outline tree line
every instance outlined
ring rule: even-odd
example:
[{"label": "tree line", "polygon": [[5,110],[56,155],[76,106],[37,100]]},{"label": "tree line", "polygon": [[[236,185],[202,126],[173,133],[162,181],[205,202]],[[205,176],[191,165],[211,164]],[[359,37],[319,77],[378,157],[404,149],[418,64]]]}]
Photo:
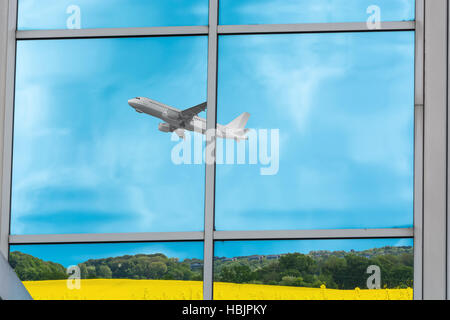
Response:
[{"label": "tree line", "polygon": [[[378,266],[381,271],[381,284],[383,288],[405,288],[413,286],[413,252],[412,247],[385,247],[356,252],[332,251],[313,251],[308,254],[293,253],[269,257],[259,256],[228,258],[215,258],[214,265],[214,280],[222,282],[276,285],[307,287],[319,287],[324,285],[328,288],[343,289],[366,288],[367,278],[371,275],[367,273],[367,268],[372,265]],[[101,259],[91,259],[79,264],[81,279],[153,279],[202,281],[202,274],[203,261],[198,259],[187,259],[180,261],[176,258],[170,258],[161,253],[149,254],[126,255]],[[60,264],[39,259],[30,255],[15,251],[10,254],[10,263],[22,281],[39,280],[58,280],[67,278],[66,268]]]},{"label": "tree line", "polygon": [[98,278],[107,279],[113,278],[130,279],[152,279],[175,280],[202,280],[202,275],[201,268],[191,268],[195,263],[199,264],[203,261],[195,259],[186,259],[181,262],[176,258],[169,258],[160,252],[155,254],[147,254],[127,255],[119,257],[113,257],[102,259],[92,259],[78,265],[80,268],[82,279],[94,279]]},{"label": "tree line", "polygon": [[324,252],[320,255],[294,253],[283,255],[274,261],[263,258],[253,261],[243,258],[232,261],[215,263],[215,281],[225,282],[291,286],[320,288],[324,284],[327,288],[342,289],[367,288],[367,279],[373,274],[367,272],[369,266],[374,265],[380,267],[381,288],[404,288],[413,287],[413,254],[411,249],[399,254],[367,255],[352,253],[345,254],[328,252]]}]

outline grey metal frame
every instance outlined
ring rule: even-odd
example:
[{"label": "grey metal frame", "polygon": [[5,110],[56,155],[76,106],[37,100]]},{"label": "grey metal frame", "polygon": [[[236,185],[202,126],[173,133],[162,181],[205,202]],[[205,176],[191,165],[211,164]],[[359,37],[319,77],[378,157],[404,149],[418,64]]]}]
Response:
[{"label": "grey metal frame", "polygon": [[415,14],[416,18],[415,31],[415,128],[414,139],[415,143],[414,148],[414,299],[421,300],[423,296],[423,159],[424,111],[424,12],[425,0],[416,0],[416,7]]},{"label": "grey metal frame", "polygon": [[[415,267],[414,272],[414,299],[434,297],[431,292],[436,286],[442,289],[437,282],[442,280],[442,258],[437,257],[442,251],[442,230],[447,225],[442,216],[443,197],[441,187],[446,173],[443,168],[442,142],[443,116],[446,120],[446,114],[442,109],[442,101],[438,99],[443,92],[433,92],[433,85],[438,81],[442,81],[442,71],[438,72],[442,57],[434,50],[435,42],[443,40],[443,35],[436,30],[439,26],[430,26],[430,31],[425,31],[425,6],[430,16],[443,9],[445,0],[416,0],[416,21],[390,22],[382,22],[381,29],[369,30],[365,23],[331,23],[227,26],[218,24],[218,0],[209,0],[209,26],[129,28],[110,29],[53,30],[16,31],[17,0],[7,0],[0,3],[0,11],[8,6],[8,21],[6,40],[2,34],[3,29],[0,21],[0,44],[7,43],[4,60],[0,48],[0,106],[4,111],[3,144],[3,164],[0,223],[0,253],[8,257],[9,245],[30,244],[75,243],[151,242],[162,241],[204,241],[204,300],[213,300],[213,271],[214,241],[252,240],[317,239],[407,238],[414,238]],[[108,234],[24,235],[10,235],[10,204],[15,70],[15,49],[17,40],[121,37],[167,36],[208,36],[208,46],[207,129],[216,128],[217,112],[217,89],[218,39],[220,35],[241,34],[364,32],[400,31],[416,31],[415,118],[415,155],[414,228],[396,229],[285,230],[249,231],[214,231],[215,179],[215,161],[206,164],[204,230],[196,232],[164,232]],[[424,39],[428,36],[436,41],[429,44],[430,56],[426,60]],[[428,73],[427,83],[424,83],[424,71],[427,67],[436,72],[435,75]],[[207,138],[207,144],[215,150],[215,136]],[[445,298],[445,293],[441,290],[436,298]],[[424,93],[431,90],[428,100],[424,98]],[[437,253],[431,246],[439,244]],[[437,107],[429,107],[432,103],[438,103]],[[6,60],[6,71],[1,68]],[[432,234],[435,229],[439,230],[437,235]],[[423,284],[423,278],[431,282]],[[436,192],[439,197],[434,204]],[[424,220],[424,212],[429,216]],[[4,81],[5,90],[1,90]],[[439,4],[430,5],[434,1]],[[439,221],[433,222],[436,217]],[[437,272],[436,278],[432,275]]]},{"label": "grey metal frame", "polygon": [[32,299],[30,295],[5,258],[1,253],[0,256],[0,284],[1,282],[0,291],[0,299],[7,300],[30,300]]},{"label": "grey metal frame", "polygon": [[203,300],[213,300],[213,268],[214,246],[215,182],[216,173],[215,160],[215,152],[216,142],[214,134],[215,133],[217,118],[217,88],[218,42],[218,0],[209,0],[209,24],[208,47],[208,75],[207,102],[208,106],[206,124],[207,132],[213,132],[213,136],[206,135],[206,150],[213,149],[212,155],[206,152],[205,206],[204,221],[204,251],[203,284]]},{"label": "grey metal frame", "polygon": [[2,106],[4,111],[3,132],[2,184],[1,199],[0,228],[0,253],[7,257],[9,249],[8,240],[10,229],[10,187],[11,183],[12,163],[13,112],[14,100],[15,76],[15,67],[16,41],[15,37],[17,13],[17,0],[9,0],[7,4],[8,17],[7,22],[6,46],[5,87],[6,89],[1,101],[4,105]]},{"label": "grey metal frame", "polygon": [[424,77],[424,136],[423,213],[423,299],[446,299],[447,293],[447,177],[447,101],[448,95],[447,76],[448,42],[447,31],[448,21],[447,0],[425,0],[425,38]]},{"label": "grey metal frame", "polygon": [[[447,202],[447,299],[450,299],[450,214],[449,212],[450,208]],[[448,66],[447,73],[447,86],[448,84],[447,91],[448,92],[447,99],[447,110],[450,103],[450,5],[448,5],[448,22],[447,20],[448,27],[447,32],[448,46],[447,51],[448,49],[448,58],[447,62]],[[450,112],[448,112],[447,127],[448,134],[447,139],[447,156],[450,149],[450,132],[449,128],[450,120]],[[449,169],[447,169],[447,200],[450,196],[450,174]],[[447,160],[448,162],[447,167],[450,168],[450,156]]]},{"label": "grey metal frame", "polygon": [[[4,2],[0,2],[0,100],[0,106],[3,107],[5,101],[6,87],[7,60],[8,36],[8,2],[2,1]],[[0,253],[3,251],[4,254],[7,249],[7,235],[10,231],[1,227],[9,224],[9,221],[3,221],[6,217],[0,213]],[[0,132],[4,132],[3,125],[3,113],[0,113]],[[3,148],[3,142],[1,138],[0,139],[1,151]],[[0,163],[0,169],[2,166]],[[0,158],[2,161],[2,156]]]}]

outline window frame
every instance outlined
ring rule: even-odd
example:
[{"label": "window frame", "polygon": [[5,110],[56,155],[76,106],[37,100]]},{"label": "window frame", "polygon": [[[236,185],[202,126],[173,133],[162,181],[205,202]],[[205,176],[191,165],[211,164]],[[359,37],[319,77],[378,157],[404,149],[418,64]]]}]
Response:
[{"label": "window frame", "polygon": [[[435,271],[442,271],[442,262],[435,268],[430,268],[437,262],[435,257],[426,257],[424,252],[433,251],[431,245],[438,245],[440,250],[447,250],[446,241],[446,230],[443,235],[441,230],[436,235],[432,229],[424,229],[424,211],[428,209],[424,200],[430,194],[438,190],[439,184],[433,181],[427,181],[427,173],[433,170],[447,179],[447,171],[443,172],[441,167],[434,168],[434,160],[443,162],[432,149],[429,162],[424,167],[424,162],[427,143],[427,134],[432,134],[435,126],[426,124],[425,93],[437,79],[431,79],[427,86],[424,84],[426,63],[425,54],[425,17],[436,13],[443,9],[447,13],[446,0],[416,0],[416,21],[381,22],[381,29],[369,30],[364,22],[279,24],[245,25],[218,25],[219,0],[209,0],[209,26],[201,26],[122,28],[65,30],[17,30],[17,14],[18,0],[7,0],[8,12],[6,39],[6,69],[0,69],[0,85],[4,75],[5,81],[5,94],[0,93],[0,104],[4,104],[4,122],[0,130],[3,134],[3,156],[0,225],[0,252],[8,257],[10,245],[29,244],[109,243],[124,242],[203,241],[204,247],[203,292],[204,300],[213,300],[213,272],[214,242],[230,240],[282,240],[329,239],[410,238],[414,238],[414,299],[428,298],[435,286],[424,286],[423,280],[432,277],[438,281],[442,280],[442,274],[434,276]],[[304,230],[242,231],[216,231],[214,225],[215,190],[216,168],[213,156],[207,155],[205,168],[204,229],[196,232],[159,232],[137,233],[24,235],[10,235],[10,214],[14,104],[16,49],[16,41],[21,40],[94,38],[182,36],[208,36],[207,115],[207,129],[215,129],[217,124],[218,36],[223,35],[354,32],[385,32],[387,31],[415,31],[415,104],[414,153],[414,228]],[[447,220],[443,221],[442,212],[430,203],[429,219],[438,218],[436,223],[440,223],[447,228]],[[207,136],[207,146],[215,147],[215,136]],[[424,237],[434,237],[435,241],[428,246],[424,246]],[[430,37],[441,40],[435,29],[429,28]],[[433,116],[447,119],[440,109]],[[438,68],[441,61],[438,57],[431,67]],[[447,285],[443,284],[445,294],[439,293],[440,298],[445,299]],[[436,142],[438,148],[447,143],[440,140]],[[0,31],[4,26],[0,25]]]}]

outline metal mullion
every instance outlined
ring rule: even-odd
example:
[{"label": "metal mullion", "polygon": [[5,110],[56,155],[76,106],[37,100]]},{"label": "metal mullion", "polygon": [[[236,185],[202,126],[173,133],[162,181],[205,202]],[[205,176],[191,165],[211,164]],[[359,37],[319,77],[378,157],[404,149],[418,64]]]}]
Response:
[{"label": "metal mullion", "polygon": [[[449,172],[450,164],[450,157],[448,156],[450,148],[450,131],[448,126],[450,122],[450,113],[448,113],[447,130],[447,266],[446,271],[447,281],[446,296],[447,300],[450,300],[450,235],[450,228],[449,209],[448,200],[450,197],[450,192],[449,188],[450,176]],[[448,5],[447,22],[447,55],[448,53],[447,62],[447,111],[450,103],[450,5]]]},{"label": "metal mullion", "polygon": [[54,234],[32,235],[9,235],[9,243],[12,245],[27,244],[37,244],[76,243],[111,243],[134,242],[153,242],[196,241],[203,241],[204,232],[156,232],[134,233],[110,233],[88,234]]},{"label": "metal mullion", "polygon": [[[213,268],[214,246],[214,231],[215,177],[216,170],[215,161],[215,150],[216,146],[215,133],[217,116],[217,93],[218,35],[217,31],[218,19],[218,0],[209,0],[209,23],[208,46],[208,66],[207,109],[207,117],[206,126],[207,130],[206,139],[206,153],[205,196],[204,238],[204,258],[203,281],[203,300],[213,300]],[[212,150],[211,154],[208,150]],[[212,135],[208,134],[209,131]]]},{"label": "metal mullion", "polygon": [[416,0],[416,7],[415,14],[416,18],[415,41],[415,111],[414,120],[415,124],[414,129],[414,225],[414,300],[421,300],[423,297],[423,174],[424,146],[423,148],[424,134],[424,42],[424,0]]},{"label": "metal mullion", "polygon": [[423,145],[424,135],[424,110],[423,105],[415,105],[415,118],[414,141],[414,300],[421,300],[423,295],[423,171],[424,149]]},{"label": "metal mullion", "polygon": [[411,31],[415,29],[415,21],[400,21],[398,22],[381,22],[381,29],[368,29],[367,24],[363,22],[324,23],[310,23],[288,24],[276,24],[254,25],[222,25],[218,26],[218,32],[220,35],[231,34],[235,35],[238,34],[262,34],[285,33],[321,33],[344,32],[369,32],[392,31]]},{"label": "metal mullion", "polygon": [[424,89],[424,160],[423,233],[423,299],[430,300],[440,300],[446,298],[447,270],[447,243],[446,239],[447,225],[447,91],[447,61],[448,57],[447,34],[447,16],[448,0],[425,0],[425,30]]},{"label": "metal mullion", "polygon": [[16,31],[16,37],[18,40],[47,39],[60,39],[83,38],[97,38],[120,37],[135,37],[158,36],[177,36],[208,35],[208,26],[181,26],[179,27],[152,27],[130,28],[110,28],[88,29],[78,29],[72,30],[68,29],[48,30],[20,30]]},{"label": "metal mullion", "polygon": [[9,0],[8,5],[8,20],[7,43],[6,74],[6,82],[4,106],[3,133],[3,153],[2,176],[2,192],[0,220],[0,252],[7,258],[9,253],[10,213],[11,178],[12,158],[13,124],[13,113],[15,89],[15,67],[16,43],[15,36],[17,16],[17,0]]}]

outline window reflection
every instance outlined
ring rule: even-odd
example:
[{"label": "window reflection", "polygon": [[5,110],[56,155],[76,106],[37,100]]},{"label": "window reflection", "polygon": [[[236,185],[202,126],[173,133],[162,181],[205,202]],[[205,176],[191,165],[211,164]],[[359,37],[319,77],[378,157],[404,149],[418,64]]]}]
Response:
[{"label": "window reflection", "polygon": [[248,141],[235,143],[233,149],[244,148],[247,157],[258,149],[256,165],[247,160],[244,164],[217,165],[216,192],[216,226],[218,230],[238,230],[368,228],[410,227],[413,223],[414,85],[414,32],[381,32],[377,33],[357,33],[233,36],[222,36],[219,40],[218,124],[229,123],[236,115],[246,112],[251,113],[247,128],[275,130],[279,132],[278,148],[268,148],[270,156],[275,151],[279,159],[279,169],[272,175],[263,175],[261,169],[267,167],[261,154],[263,137],[257,136],[257,149]]},{"label": "window reflection", "polygon": [[239,300],[260,299],[315,300],[327,299],[338,300],[404,300],[413,299],[413,254],[412,239],[377,239],[375,240],[338,240],[260,241],[216,242],[214,263],[215,299],[232,299]]},{"label": "window reflection", "polygon": [[134,0],[117,0],[113,1],[95,0],[55,0],[19,0],[18,13],[18,30],[43,29],[74,29],[107,28],[143,27],[176,26],[208,25],[208,0],[154,0],[150,1]]},{"label": "window reflection", "polygon": [[[158,131],[159,119],[137,113],[127,103],[130,98],[137,96],[147,96],[183,110],[206,100],[207,37],[159,37],[154,38],[139,38],[19,41],[17,45],[17,65],[14,122],[14,138],[11,213],[11,233],[16,234],[193,231],[203,230],[204,170],[203,165],[179,166],[172,161],[171,154],[174,144],[170,135]],[[174,197],[169,206],[167,196]]]},{"label": "window reflection", "polygon": [[10,263],[21,280],[34,299],[49,299],[53,300],[66,299],[107,300],[114,299],[152,300],[157,299],[175,300],[182,299],[202,299],[203,256],[202,243],[198,242],[188,242],[186,243],[148,243],[102,244],[28,245],[11,246]]},{"label": "window reflection", "polygon": [[323,23],[346,22],[365,22],[374,18],[378,18],[382,21],[393,21],[414,20],[415,14],[415,0],[379,0],[375,2],[371,0],[316,0],[312,1],[308,0],[221,0],[219,3],[220,24],[232,25],[235,24],[278,24],[301,23]]}]

